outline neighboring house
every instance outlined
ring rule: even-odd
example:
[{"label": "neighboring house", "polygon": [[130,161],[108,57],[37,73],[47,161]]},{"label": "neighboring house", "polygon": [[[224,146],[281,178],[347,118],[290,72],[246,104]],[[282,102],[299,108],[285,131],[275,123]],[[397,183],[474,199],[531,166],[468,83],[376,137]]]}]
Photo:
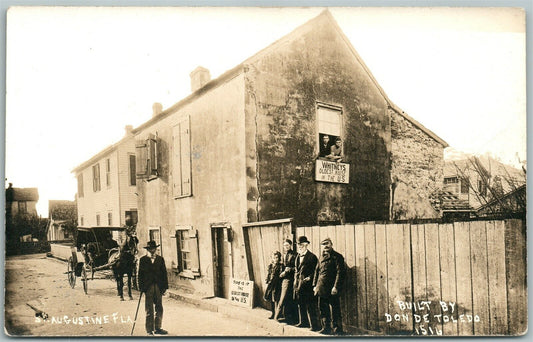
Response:
[{"label": "neighboring house", "polygon": [[77,212],[77,206],[75,201],[61,200],[49,200],[49,212],[48,216],[49,220],[49,225],[47,235],[48,241],[55,241],[69,239],[73,239],[72,228],[75,227],[78,219]]},{"label": "neighboring house", "polygon": [[500,197],[517,189],[526,183],[526,175],[524,171],[515,168],[504,164],[490,157],[484,156],[477,157],[472,156],[462,159],[445,161],[444,172],[444,183],[443,190],[450,192],[458,196],[462,200],[467,202],[471,208],[477,209]]},{"label": "neighboring house", "polygon": [[18,213],[25,213],[35,215],[37,215],[36,204],[39,198],[38,189],[36,188],[13,188],[10,182],[6,192],[6,217],[14,216]]},{"label": "neighboring house", "polygon": [[[430,205],[430,196],[441,191],[444,141],[399,109],[390,101],[328,11],[320,15],[214,80],[209,80],[209,72],[201,67],[191,73],[192,94],[154,117],[133,131],[136,139],[138,208],[139,214],[137,233],[142,244],[151,239],[156,240],[170,269],[170,283],[204,295],[227,296],[230,277],[250,280],[242,226],[252,222],[291,218],[296,225],[326,225],[388,219],[392,217],[434,217],[439,214]],[[318,158],[323,135],[342,139],[342,161],[338,163]],[[93,162],[83,164],[91,168]]]},{"label": "neighboring house", "polygon": [[78,221],[78,226],[84,227],[101,226],[123,226],[130,217],[135,224],[137,219],[136,179],[135,172],[136,159],[135,152],[135,143],[132,133],[132,127],[127,125],[125,137],[118,142],[106,148],[90,159],[75,168],[72,172],[76,176],[78,189],[76,197]]},{"label": "neighboring house", "polygon": [[6,240],[19,239],[22,235],[31,236],[31,228],[26,225],[24,227],[20,226],[20,222],[16,221],[17,216],[28,214],[27,216],[32,216],[37,217],[36,204],[39,198],[38,189],[36,188],[14,188],[10,182],[8,187],[5,191],[6,199],[5,205],[6,231]]}]

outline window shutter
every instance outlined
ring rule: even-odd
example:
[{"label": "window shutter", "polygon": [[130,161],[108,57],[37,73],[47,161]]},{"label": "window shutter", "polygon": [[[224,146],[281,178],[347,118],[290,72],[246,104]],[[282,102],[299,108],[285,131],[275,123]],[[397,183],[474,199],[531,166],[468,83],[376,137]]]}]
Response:
[{"label": "window shutter", "polygon": [[189,232],[189,243],[191,262],[190,269],[193,273],[196,276],[200,276],[199,254],[198,241],[198,230],[194,229]]},{"label": "window shutter", "polygon": [[172,171],[173,193],[174,197],[178,197],[182,196],[181,166],[181,152],[180,141],[181,143],[180,134],[180,126],[179,124],[173,127],[173,139],[172,154],[173,158],[172,163]]},{"label": "window shutter", "polygon": [[178,257],[178,248],[176,234],[170,236],[171,256],[172,257],[171,262],[171,268],[176,269],[178,269],[179,264]]},{"label": "window shutter", "polygon": [[181,164],[182,186],[182,196],[191,195],[191,164],[190,141],[190,122],[189,117],[185,117],[187,118],[181,122],[180,127],[180,135],[181,139],[180,143],[181,151]]},{"label": "window shutter", "polygon": [[147,161],[148,163],[148,154],[146,141],[138,141],[136,144],[136,165],[135,170],[136,168],[136,174],[137,178],[147,178],[148,176],[147,168],[148,166]]},{"label": "window shutter", "polygon": [[149,147],[149,175],[152,176],[156,176],[158,175],[157,170],[158,161],[157,154],[158,154],[157,147],[157,142],[156,137],[152,134],[151,134],[147,142]]}]

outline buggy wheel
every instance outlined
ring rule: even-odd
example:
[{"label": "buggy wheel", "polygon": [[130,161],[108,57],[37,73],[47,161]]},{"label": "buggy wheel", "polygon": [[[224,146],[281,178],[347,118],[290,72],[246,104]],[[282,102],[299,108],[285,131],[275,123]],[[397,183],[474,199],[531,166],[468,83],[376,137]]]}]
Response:
[{"label": "buggy wheel", "polygon": [[82,275],[81,273],[82,279],[83,287],[85,294],[87,294],[88,288],[88,282],[86,266],[84,265],[83,264],[82,271]]},{"label": "buggy wheel", "polygon": [[76,280],[76,276],[73,264],[73,260],[72,257],[70,257],[67,263],[67,275],[69,284],[73,289],[75,286]]}]

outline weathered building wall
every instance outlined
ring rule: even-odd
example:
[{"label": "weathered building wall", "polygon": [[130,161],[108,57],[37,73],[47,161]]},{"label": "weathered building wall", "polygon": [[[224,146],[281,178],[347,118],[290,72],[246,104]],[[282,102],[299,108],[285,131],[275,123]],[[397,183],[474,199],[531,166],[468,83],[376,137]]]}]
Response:
[{"label": "weathered building wall", "polygon": [[[248,205],[248,220],[252,221],[294,217],[296,224],[316,224],[318,220],[348,222],[387,219],[389,211],[390,162],[390,123],[387,111],[387,103],[336,27],[326,15],[315,18],[315,24],[304,26],[264,53],[250,59],[246,71],[246,102]],[[315,161],[318,155],[318,127],[316,119],[316,109],[317,101],[342,107],[342,136],[346,163],[350,163],[350,184],[323,183],[314,181]]]},{"label": "weathered building wall", "polygon": [[443,185],[443,146],[414,125],[393,109],[388,109],[391,117],[391,134],[392,138],[391,161],[391,175],[393,182],[394,192],[392,210],[392,219],[434,218],[439,216],[438,212],[434,209],[431,202],[437,199]]},{"label": "weathered building wall", "polygon": [[[202,94],[187,104],[165,111],[165,118],[141,128],[135,139],[146,139],[149,134],[156,134],[158,143],[158,164],[159,176],[152,180],[137,179],[137,183],[139,219],[137,232],[142,245],[148,240],[148,228],[161,226],[162,245],[161,251],[169,269],[172,258],[170,236],[175,235],[175,225],[190,226],[198,230],[201,277],[192,280],[179,276],[176,270],[169,271],[171,286],[177,286],[204,295],[213,295],[213,251],[211,235],[211,223],[228,222],[235,233],[231,252],[233,277],[248,280],[248,273],[241,225],[246,221],[245,160],[244,95],[243,74],[236,74],[233,78]],[[173,127],[186,116],[190,116],[190,131],[192,195],[187,197],[174,198],[172,184]]]}]

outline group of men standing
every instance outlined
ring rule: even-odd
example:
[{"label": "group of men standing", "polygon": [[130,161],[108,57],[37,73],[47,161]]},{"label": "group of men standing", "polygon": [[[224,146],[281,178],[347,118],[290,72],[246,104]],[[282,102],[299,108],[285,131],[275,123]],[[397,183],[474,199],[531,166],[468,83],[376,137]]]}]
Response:
[{"label": "group of men standing", "polygon": [[328,238],[321,241],[321,253],[319,258],[308,249],[309,241],[306,236],[300,236],[297,241],[298,253],[292,251],[292,240],[286,240],[283,245],[284,253],[282,260],[285,268],[279,277],[282,279],[280,299],[276,308],[274,318],[280,320],[280,315],[284,314],[284,319],[287,324],[292,324],[297,327],[310,328],[323,334],[334,334],[339,335],[343,334],[342,321],[339,298],[345,276],[344,257],[333,249],[332,239]]}]

